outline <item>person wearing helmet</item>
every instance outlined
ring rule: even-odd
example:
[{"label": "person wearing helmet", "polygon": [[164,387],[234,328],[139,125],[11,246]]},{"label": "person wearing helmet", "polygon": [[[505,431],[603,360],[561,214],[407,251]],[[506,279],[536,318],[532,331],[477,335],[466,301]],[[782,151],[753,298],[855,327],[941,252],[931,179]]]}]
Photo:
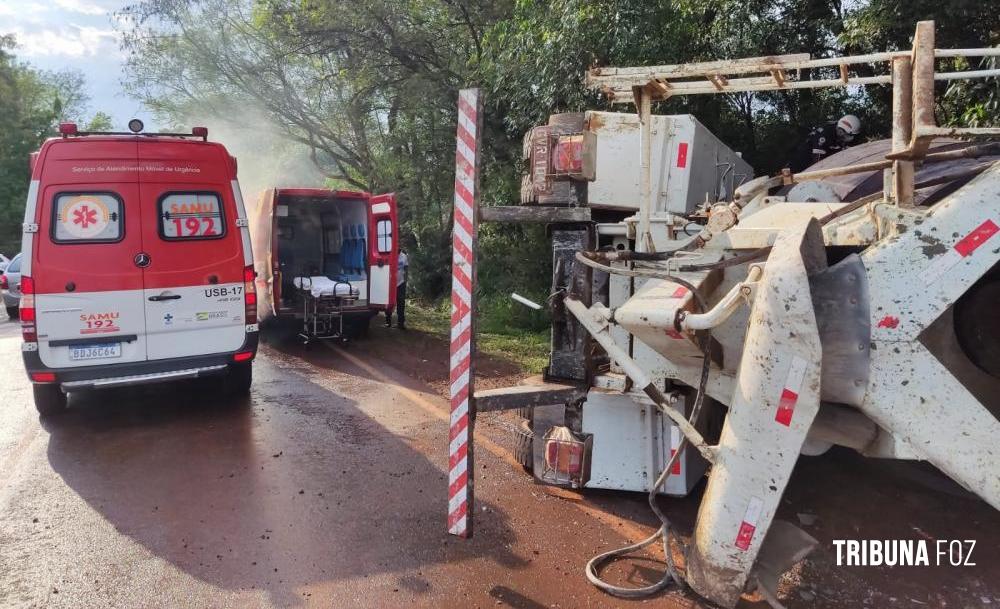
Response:
[{"label": "person wearing helmet", "polygon": [[811,131],[806,139],[794,151],[792,157],[785,165],[794,173],[798,173],[815,163],[850,146],[859,135],[861,131],[861,121],[857,116],[850,114],[844,116],[837,121],[828,123]]}]

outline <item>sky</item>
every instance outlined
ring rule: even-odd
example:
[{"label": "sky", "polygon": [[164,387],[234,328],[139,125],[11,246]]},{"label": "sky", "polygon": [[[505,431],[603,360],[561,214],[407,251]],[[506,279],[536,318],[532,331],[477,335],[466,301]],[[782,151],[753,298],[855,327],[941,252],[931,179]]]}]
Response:
[{"label": "sky", "polygon": [[81,70],[86,76],[88,93],[91,98],[87,116],[101,110],[111,115],[116,129],[124,130],[129,119],[137,117],[143,120],[148,130],[155,129],[155,121],[139,101],[129,97],[122,89],[124,55],[119,46],[119,36],[113,25],[113,13],[135,0],[0,0],[0,34],[14,33],[19,47],[14,51],[17,57],[39,69],[57,71],[67,69]]}]

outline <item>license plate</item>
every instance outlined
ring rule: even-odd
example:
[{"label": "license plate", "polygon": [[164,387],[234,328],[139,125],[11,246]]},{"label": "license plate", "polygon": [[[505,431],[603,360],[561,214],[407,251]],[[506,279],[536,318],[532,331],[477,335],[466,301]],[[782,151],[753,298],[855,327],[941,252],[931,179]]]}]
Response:
[{"label": "license plate", "polygon": [[106,344],[70,346],[70,360],[87,360],[96,359],[117,358],[121,357],[121,343],[106,343]]}]

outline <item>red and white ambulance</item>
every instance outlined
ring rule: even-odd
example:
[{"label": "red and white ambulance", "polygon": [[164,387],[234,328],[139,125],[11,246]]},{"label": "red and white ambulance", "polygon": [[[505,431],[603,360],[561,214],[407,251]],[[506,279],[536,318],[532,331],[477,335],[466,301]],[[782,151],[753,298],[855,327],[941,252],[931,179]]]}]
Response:
[{"label": "red and white ambulance", "polygon": [[317,311],[316,298],[324,298],[336,304],[329,314],[339,322],[336,329],[326,326],[327,337],[364,333],[372,316],[395,307],[399,251],[396,195],[390,194],[373,195],[367,192],[316,188],[272,188],[261,192],[251,218],[251,232],[255,257],[259,298],[258,317],[263,324],[270,318],[292,320],[303,325],[303,337],[310,338]]},{"label": "red and white ambulance", "polygon": [[236,161],[221,144],[207,141],[207,129],[195,127],[190,134],[143,134],[140,121],[129,123],[133,133],[82,133],[71,123],[60,125],[61,138],[48,139],[32,157],[32,175],[24,219],[21,316],[24,364],[34,387],[35,405],[44,416],[64,409],[67,403],[66,392],[215,375],[230,392],[247,392],[251,382],[251,364],[257,348],[256,296],[248,222],[236,176]]}]

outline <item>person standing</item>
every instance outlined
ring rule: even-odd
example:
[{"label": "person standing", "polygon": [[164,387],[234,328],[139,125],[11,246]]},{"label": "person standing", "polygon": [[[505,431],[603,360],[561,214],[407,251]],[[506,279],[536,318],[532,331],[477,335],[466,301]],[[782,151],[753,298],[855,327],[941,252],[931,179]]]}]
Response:
[{"label": "person standing", "polygon": [[[408,257],[404,249],[400,248],[398,256],[397,271],[396,302],[397,328],[405,331],[405,310],[406,290],[408,271]],[[385,327],[391,327],[391,319],[392,315],[391,310],[386,310],[385,314],[386,316]]]}]

